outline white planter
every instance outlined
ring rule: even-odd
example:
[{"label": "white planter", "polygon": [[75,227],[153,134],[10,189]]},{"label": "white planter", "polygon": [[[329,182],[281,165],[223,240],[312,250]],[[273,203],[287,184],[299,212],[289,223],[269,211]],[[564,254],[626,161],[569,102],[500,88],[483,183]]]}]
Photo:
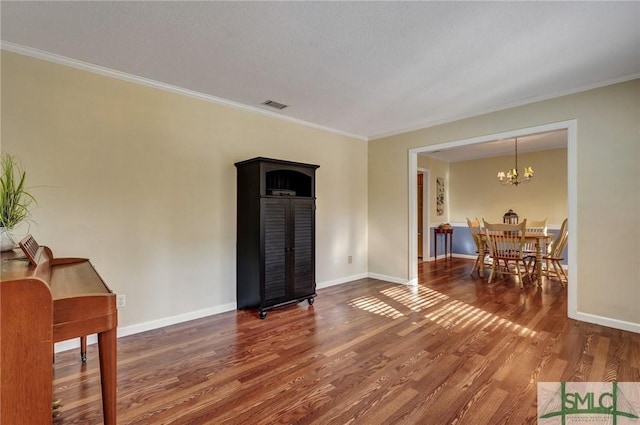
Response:
[{"label": "white planter", "polygon": [[17,245],[16,244],[12,239],[12,238],[9,234],[9,230],[3,227],[0,227],[0,251],[6,251],[15,249]]}]

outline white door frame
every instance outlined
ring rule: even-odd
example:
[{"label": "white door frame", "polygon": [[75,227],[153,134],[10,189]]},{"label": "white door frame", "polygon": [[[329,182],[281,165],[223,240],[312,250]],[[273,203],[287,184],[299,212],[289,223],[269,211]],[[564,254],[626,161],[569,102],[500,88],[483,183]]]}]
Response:
[{"label": "white door frame", "polygon": [[508,139],[516,137],[521,137],[532,134],[560,130],[567,130],[567,180],[569,229],[568,252],[568,266],[571,273],[571,284],[567,286],[568,300],[568,317],[576,319],[577,313],[578,270],[576,265],[577,251],[577,146],[577,119],[564,121],[510,131],[432,145],[409,149],[408,153],[409,221],[409,274],[408,284],[417,285],[418,281],[417,250],[417,181],[416,177],[418,169],[417,164],[417,153],[461,147],[501,139]]},{"label": "white door frame", "polygon": [[[430,169],[418,168],[417,173],[423,173],[423,238],[423,261],[430,261],[430,233],[429,229],[430,217],[430,201],[429,197],[430,189]],[[416,201],[416,208],[417,206],[417,199]],[[416,225],[417,227],[417,220]]]}]

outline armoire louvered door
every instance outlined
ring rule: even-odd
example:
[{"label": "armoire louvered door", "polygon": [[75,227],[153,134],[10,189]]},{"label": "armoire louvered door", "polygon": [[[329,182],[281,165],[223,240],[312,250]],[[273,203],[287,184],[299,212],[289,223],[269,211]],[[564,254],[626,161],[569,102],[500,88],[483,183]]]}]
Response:
[{"label": "armoire louvered door", "polygon": [[289,232],[287,228],[289,225],[289,200],[275,199],[262,199],[263,215],[264,255],[264,303],[268,305],[280,302],[285,301],[287,296],[287,265]]},{"label": "armoire louvered door", "polygon": [[291,200],[291,210],[293,234],[292,237],[292,250],[290,250],[292,283],[290,287],[294,297],[302,297],[306,294],[315,292],[315,276],[314,264],[315,252],[314,233],[315,211],[315,204],[313,200],[308,200],[298,199],[296,200]]},{"label": "armoire louvered door", "polygon": [[292,199],[278,199],[268,198],[262,200],[263,211],[264,255],[264,298],[267,305],[284,301],[290,298],[302,297],[314,292],[314,281],[313,277],[314,267],[314,214],[315,206],[312,200]]}]

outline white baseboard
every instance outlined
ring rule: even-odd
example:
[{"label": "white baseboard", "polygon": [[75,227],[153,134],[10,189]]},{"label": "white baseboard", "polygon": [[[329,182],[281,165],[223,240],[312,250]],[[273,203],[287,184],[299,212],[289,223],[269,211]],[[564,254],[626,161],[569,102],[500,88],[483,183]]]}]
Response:
[{"label": "white baseboard", "polygon": [[462,254],[458,254],[454,253],[453,256],[455,258],[460,258],[474,260],[477,258],[477,255]]},{"label": "white baseboard", "polygon": [[413,281],[410,281],[406,279],[402,278],[374,273],[368,273],[368,277],[393,283],[401,284],[406,285],[414,285]]},{"label": "white baseboard", "polygon": [[[55,353],[57,353],[73,349],[78,349],[80,346],[80,342],[79,338],[75,338],[75,339],[63,341],[64,342],[59,342],[54,344],[54,349]],[[87,344],[90,345],[97,343],[97,335],[89,335],[87,338]],[[78,351],[78,356],[80,355]]]},{"label": "white baseboard", "polygon": [[612,328],[636,333],[640,333],[640,323],[636,323],[615,319],[605,317],[581,312],[577,312],[573,313],[569,312],[568,315],[571,319],[573,319],[584,322],[595,324]]},{"label": "white baseboard", "polygon": [[[476,259],[477,255],[460,254],[452,253],[452,257],[456,258],[460,258],[474,260]],[[436,260],[432,255],[431,257],[422,258],[424,262],[432,262]],[[443,254],[439,254],[437,259],[439,260],[443,260],[445,258]],[[449,255],[448,253],[447,256]]]},{"label": "white baseboard", "polygon": [[[237,307],[236,303],[230,303],[169,317],[150,321],[123,327],[118,327],[117,332],[118,338],[160,328],[225,312],[235,310]],[[79,337],[71,340],[56,343],[54,350],[56,353],[80,347]],[[94,344],[98,341],[96,335],[90,335],[87,339],[87,344]]]},{"label": "white baseboard", "polygon": [[[461,258],[465,259],[474,260],[477,258],[477,255],[459,254],[454,253],[451,255],[455,258]],[[435,261],[433,257],[429,257],[425,259],[422,260],[426,262],[431,262]],[[566,271],[568,271],[568,265],[566,264],[562,264],[562,268]],[[444,258],[442,255],[439,255],[438,259],[441,260]]]},{"label": "white baseboard", "polygon": [[[118,338],[160,328],[177,324],[217,314],[234,310],[238,307],[236,303],[230,303],[218,306],[156,320],[145,322],[124,327],[118,327],[117,332]],[[369,277],[368,273],[359,274],[329,281],[322,282],[317,284],[317,289],[325,288]],[[80,345],[79,337],[74,339],[60,342],[55,344],[54,350],[56,353],[73,349],[78,349]],[[97,343],[97,335],[88,335],[87,344],[89,345]]]},{"label": "white baseboard", "polygon": [[[229,303],[218,306],[160,319],[123,327],[117,329],[118,338],[160,328],[177,324],[221,313],[235,310],[237,307],[236,303]],[[581,321],[633,332],[640,333],[640,324],[579,312],[573,314],[569,313],[570,318]],[[342,278],[318,283],[316,288],[320,289],[347,283],[367,277],[393,283],[405,285],[417,285],[417,279],[412,280],[375,273],[363,273]],[[55,343],[55,353],[80,348],[79,337],[71,340]],[[97,335],[88,335],[87,344],[97,344]],[[461,255],[453,255],[462,258],[476,259],[476,256]]]},{"label": "white baseboard", "polygon": [[342,284],[361,279],[369,277],[369,274],[365,273],[360,273],[362,274],[353,275],[333,280],[323,282],[319,282],[316,284],[316,288],[319,289],[327,288],[333,286]]}]

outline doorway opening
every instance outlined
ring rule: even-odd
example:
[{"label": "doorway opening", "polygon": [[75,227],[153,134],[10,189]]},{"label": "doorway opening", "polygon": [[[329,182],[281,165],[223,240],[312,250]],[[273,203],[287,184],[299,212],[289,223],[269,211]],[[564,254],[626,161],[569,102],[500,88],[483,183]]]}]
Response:
[{"label": "doorway opening", "polygon": [[[418,172],[417,159],[419,153],[446,149],[457,148],[502,139],[521,137],[532,134],[561,130],[567,130],[567,192],[568,200],[567,205],[569,222],[568,265],[571,276],[570,282],[567,286],[568,308],[568,316],[575,319],[577,312],[577,300],[578,272],[576,264],[577,248],[577,237],[576,233],[577,225],[577,195],[576,191],[577,175],[577,120],[569,120],[549,124],[454,141],[435,145],[431,145],[410,149],[408,153],[409,215],[409,275],[408,283],[416,286],[418,282],[417,229],[418,222],[417,215],[417,181],[416,176]],[[428,220],[423,226],[428,226]]]}]

